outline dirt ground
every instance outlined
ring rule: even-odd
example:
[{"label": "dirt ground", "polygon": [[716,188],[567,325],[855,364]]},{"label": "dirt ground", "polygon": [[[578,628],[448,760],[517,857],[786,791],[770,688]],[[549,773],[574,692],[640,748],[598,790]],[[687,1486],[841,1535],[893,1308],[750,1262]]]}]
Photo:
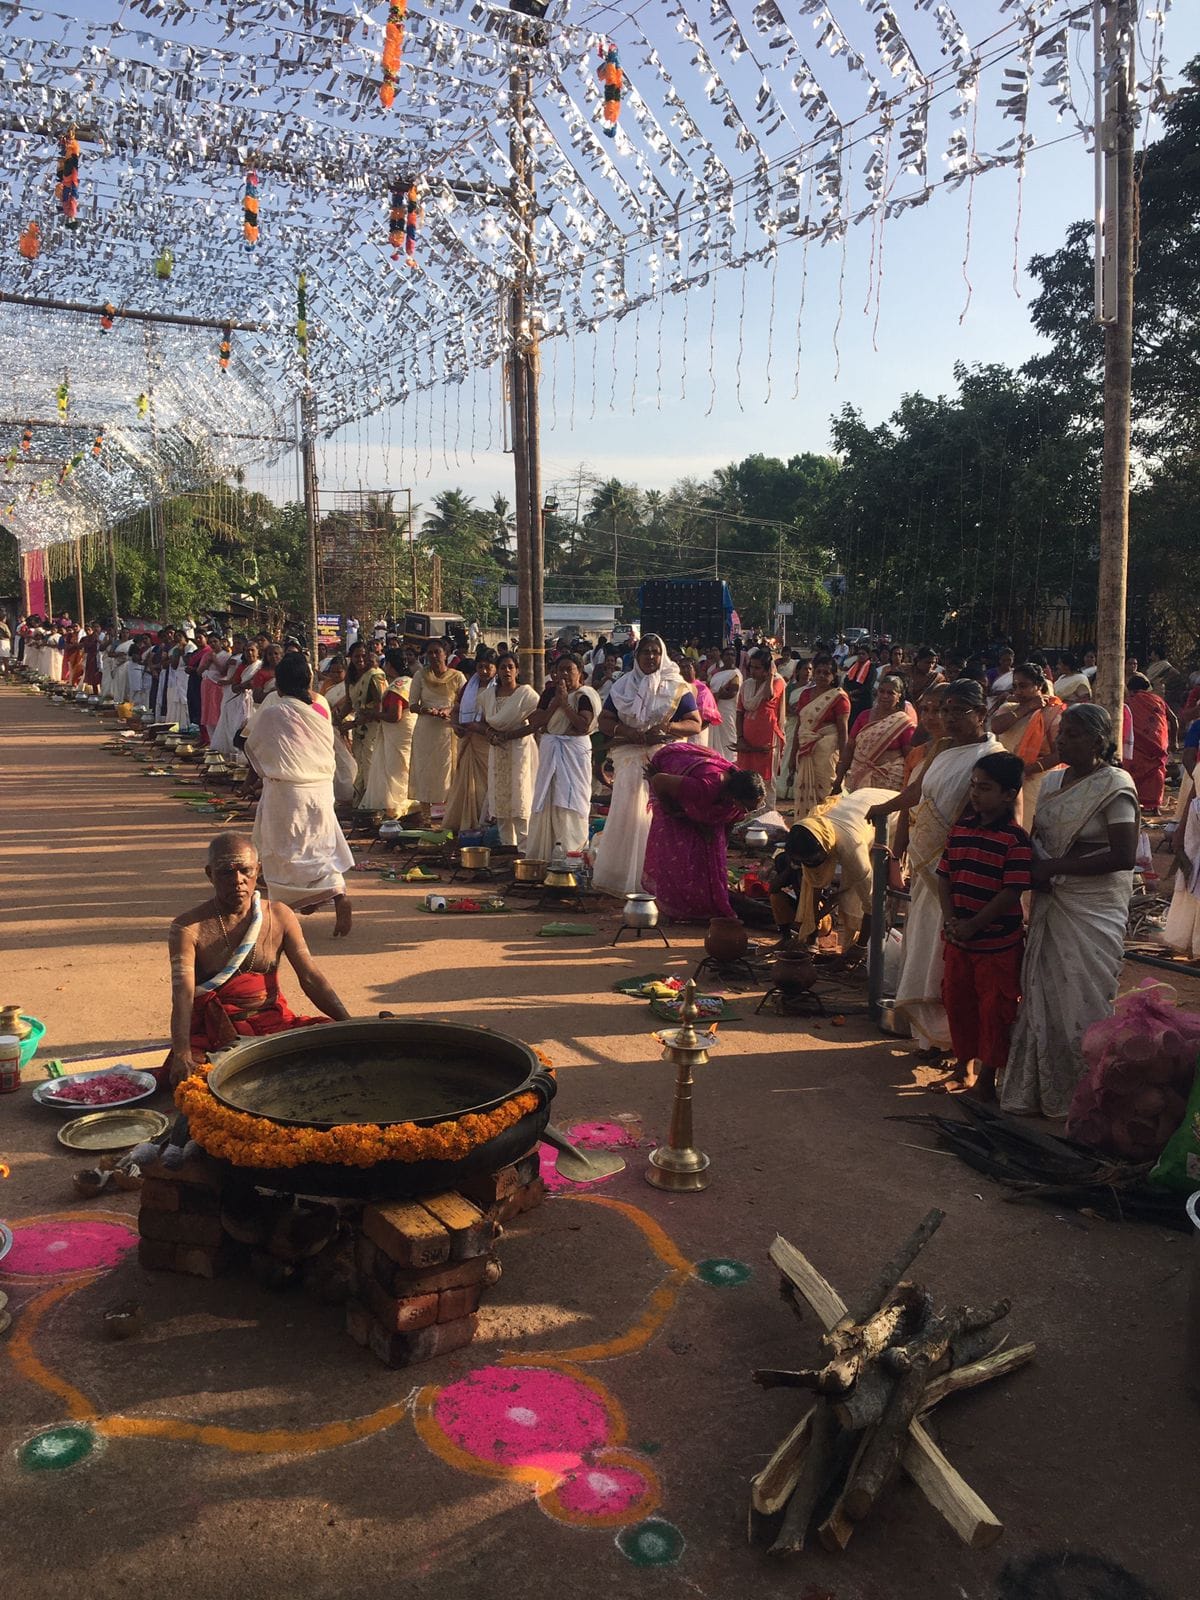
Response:
[{"label": "dirt ground", "polygon": [[[137,1600],[170,1592],[200,1600],[461,1595],[727,1597],[742,1593],[793,1600],[1143,1600],[1195,1594],[1200,1580],[1194,1524],[1198,1413],[1183,1384],[1183,1333],[1191,1242],[1185,1235],[1001,1202],[999,1190],[890,1115],[931,1108],[908,1048],[849,1017],[842,1026],[753,1014],[757,991],[741,1000],[695,1090],[696,1140],[713,1158],[709,1190],[669,1199],[642,1181],[647,1149],[665,1130],[672,1086],[646,1006],[610,992],[618,978],[654,970],[687,973],[701,954],[696,932],[611,949],[612,913],[585,939],[538,938],[545,912],[436,924],[418,905],[422,891],[358,874],[354,936],[334,944],[327,915],[307,923],[314,951],[353,1013],[393,1012],[475,1020],[541,1047],[559,1068],[558,1123],[627,1120],[639,1142],[623,1174],[599,1187],[559,1191],[505,1234],[504,1269],[470,1348],[408,1372],[388,1372],[343,1335],[340,1312],[234,1278],[215,1284],[144,1272],[127,1251],[105,1269],[24,1279],[0,1269],[15,1324],[0,1346],[2,1569],[12,1595]],[[814,1552],[786,1564],[746,1545],[747,1482],[801,1413],[796,1394],[755,1388],[752,1367],[806,1365],[816,1354],[816,1326],[800,1326],[781,1300],[765,1250],[779,1231],[849,1296],[934,1203],[949,1217],[922,1258],[922,1277],[950,1304],[1012,1296],[1011,1338],[1038,1343],[1036,1362],[1003,1382],[944,1404],[934,1422],[941,1447],[1007,1526],[988,1551],[966,1550],[907,1481],[896,1485],[840,1558]],[[165,1047],[169,1011],[166,922],[203,895],[202,856],[212,827],[133,763],[104,753],[93,721],[8,687],[0,691],[0,834],[3,995],[47,1022],[45,1057],[115,1057]],[[656,1487],[650,1543],[630,1544],[628,1528],[566,1517],[529,1482],[430,1445],[417,1390],[461,1383],[508,1352],[550,1374],[558,1351],[589,1393],[603,1393],[620,1459]],[[110,1239],[137,1208],[129,1195],[76,1201],[69,1180],[78,1160],[56,1145],[57,1114],[32,1105],[29,1088],[0,1101],[0,1212],[19,1229],[36,1217],[107,1223]],[[69,1470],[31,1471],[22,1447],[45,1429],[103,1418],[126,1419]],[[145,1332],[126,1344],[103,1339],[102,1311],[129,1298],[144,1306]],[[672,1250],[691,1263],[728,1259],[752,1269],[741,1283],[670,1272]]]}]

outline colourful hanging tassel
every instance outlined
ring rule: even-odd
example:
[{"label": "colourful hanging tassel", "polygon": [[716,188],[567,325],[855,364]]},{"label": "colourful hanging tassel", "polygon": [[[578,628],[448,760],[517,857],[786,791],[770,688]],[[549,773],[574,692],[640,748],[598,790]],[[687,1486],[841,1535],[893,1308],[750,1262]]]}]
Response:
[{"label": "colourful hanging tassel", "polygon": [[259,200],[258,191],[259,181],[257,173],[253,170],[246,173],[243,213],[244,248],[248,251],[253,251],[257,247],[259,236]]},{"label": "colourful hanging tassel", "polygon": [[298,352],[302,360],[307,361],[308,355],[308,330],[306,297],[307,283],[307,275],[305,271],[301,271],[298,278],[297,293],[297,310],[296,333]]},{"label": "colourful hanging tassel", "polygon": [[598,76],[604,87],[603,117],[607,126],[602,130],[606,136],[614,139],[621,106],[623,75],[616,46],[610,42],[601,53],[602,64]]},{"label": "colourful hanging tassel", "polygon": [[386,25],[382,58],[382,82],[380,86],[380,101],[386,110],[393,105],[397,85],[405,35],[405,23],[407,0],[390,0]]},{"label": "colourful hanging tassel", "polygon": [[169,247],[164,247],[156,261],[154,269],[156,277],[161,281],[165,281],[170,278],[173,271],[174,263],[173,253]]},{"label": "colourful hanging tassel", "polygon": [[415,261],[417,231],[421,220],[421,213],[419,207],[419,195],[415,182],[408,188],[405,222],[405,255],[410,263]]},{"label": "colourful hanging tassel", "polygon": [[136,407],[139,418],[145,418],[148,413],[150,404],[148,396],[144,392],[139,394],[136,400]]},{"label": "colourful hanging tassel", "polygon": [[22,435],[20,448],[23,453],[29,453],[31,449],[33,433],[32,424],[27,422],[23,430]]},{"label": "colourful hanging tassel", "polygon": [[392,260],[399,259],[403,251],[405,240],[405,194],[402,187],[395,187],[391,193],[391,203],[389,223],[389,242],[392,247]]},{"label": "colourful hanging tassel", "polygon": [[227,373],[231,352],[231,343],[232,329],[227,325],[223,330],[220,346],[219,365],[221,373]]},{"label": "colourful hanging tassel", "polygon": [[100,328],[102,333],[110,332],[112,329],[116,312],[116,308],[110,303],[106,303],[103,309],[100,320]]},{"label": "colourful hanging tassel", "polygon": [[97,430],[91,450],[93,459],[99,460],[102,454],[105,432],[104,426],[100,426]]},{"label": "colourful hanging tassel", "polygon": [[68,413],[70,396],[69,389],[69,381],[64,379],[56,391],[57,410],[60,416],[65,419]]},{"label": "colourful hanging tassel", "polygon": [[41,246],[40,225],[35,221],[31,221],[19,237],[18,248],[20,255],[27,260],[35,260],[39,255]]},{"label": "colourful hanging tassel", "polygon": [[78,225],[79,173],[79,145],[73,129],[62,142],[58,169],[59,177],[56,191],[67,227],[74,230]]}]

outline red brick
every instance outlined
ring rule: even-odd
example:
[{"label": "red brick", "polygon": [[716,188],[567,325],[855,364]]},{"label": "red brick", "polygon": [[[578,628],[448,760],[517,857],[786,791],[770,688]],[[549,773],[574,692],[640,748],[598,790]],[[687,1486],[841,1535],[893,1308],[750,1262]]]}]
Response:
[{"label": "red brick", "polygon": [[370,1340],[370,1332],[373,1319],[367,1307],[358,1299],[351,1299],[346,1302],[345,1311],[345,1328],[350,1337],[359,1345],[364,1348],[368,1347]]},{"label": "red brick", "polygon": [[494,1231],[494,1223],[478,1206],[461,1194],[448,1192],[423,1199],[422,1204],[449,1232],[451,1239],[450,1259],[455,1262],[485,1254],[491,1243]]},{"label": "red brick", "polygon": [[409,1269],[394,1267],[383,1258],[381,1265],[391,1269],[387,1276],[377,1274],[378,1280],[388,1292],[399,1298],[409,1294],[436,1292],[469,1286],[482,1280],[486,1269],[486,1257],[480,1256],[469,1260],[426,1269]]},{"label": "red brick", "polygon": [[449,1259],[451,1243],[450,1234],[442,1224],[419,1204],[394,1203],[367,1206],[363,1214],[363,1231],[369,1240],[392,1261],[403,1267],[420,1267],[441,1264]]},{"label": "red brick", "polygon": [[475,1334],[478,1319],[475,1314],[452,1322],[442,1323],[410,1333],[390,1333],[373,1321],[369,1345],[377,1357],[387,1365],[393,1367],[403,1367],[429,1360],[461,1348],[470,1343]]},{"label": "red brick", "polygon": [[355,1267],[363,1278],[369,1278],[375,1275],[378,1258],[378,1253],[375,1246],[362,1232],[356,1234],[354,1243],[355,1249]]},{"label": "red brick", "polygon": [[540,1176],[540,1149],[536,1147],[528,1152],[515,1163],[518,1175],[519,1183],[523,1185],[527,1184]]},{"label": "red brick", "polygon": [[166,1168],[161,1160],[153,1161],[141,1169],[144,1178],[153,1178],[184,1185],[192,1185],[219,1191],[222,1184],[220,1171],[207,1155],[202,1152],[190,1158],[178,1168]]},{"label": "red brick", "polygon": [[157,1179],[146,1178],[143,1183],[140,1192],[140,1206],[142,1210],[177,1211],[180,1205],[180,1186]]},{"label": "red brick", "polygon": [[231,1254],[223,1245],[210,1250],[198,1246],[176,1245],[175,1270],[185,1274],[211,1279],[223,1273],[230,1266]]},{"label": "red brick", "polygon": [[224,1237],[219,1218],[158,1210],[141,1210],[138,1217],[139,1231],[142,1238],[157,1241],[168,1241],[176,1244],[214,1248],[219,1245]]},{"label": "red brick", "polygon": [[425,1328],[438,1320],[438,1296],[432,1292],[399,1298],[389,1295],[373,1280],[366,1284],[366,1297],[374,1318],[387,1332],[403,1332]]},{"label": "red brick", "polygon": [[438,1295],[437,1321],[441,1324],[453,1322],[469,1315],[477,1310],[482,1296],[482,1283],[444,1291]]},{"label": "red brick", "polygon": [[459,1192],[486,1212],[491,1212],[501,1202],[522,1185],[522,1179],[515,1163],[491,1173],[478,1173],[465,1176],[458,1183]]},{"label": "red brick", "polygon": [[180,1211],[193,1215],[217,1217],[221,1209],[222,1197],[221,1192],[196,1185],[181,1185],[178,1189]]},{"label": "red brick", "polygon": [[143,1238],[139,1240],[138,1257],[140,1265],[149,1270],[175,1270],[175,1257],[176,1247],[173,1243]]},{"label": "red brick", "polygon": [[522,1193],[522,1211],[528,1211],[541,1205],[545,1199],[546,1187],[544,1180],[538,1177],[526,1185]]}]

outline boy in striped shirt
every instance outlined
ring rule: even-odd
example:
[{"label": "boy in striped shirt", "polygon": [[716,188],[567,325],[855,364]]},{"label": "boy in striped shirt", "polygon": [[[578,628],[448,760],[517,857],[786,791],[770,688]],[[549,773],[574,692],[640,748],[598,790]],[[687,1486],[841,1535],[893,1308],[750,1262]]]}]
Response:
[{"label": "boy in striped shirt", "polygon": [[997,1073],[1004,1070],[1019,1002],[1024,930],[1020,896],[1031,887],[1032,850],[1029,836],[1012,820],[1025,769],[1019,756],[998,752],[982,756],[971,774],[968,808],[950,831],[937,873],[943,915],[944,967],[942,998],[948,1017],[957,1077],[945,1086],[952,1092],[972,1091],[982,1098],[994,1098]]}]

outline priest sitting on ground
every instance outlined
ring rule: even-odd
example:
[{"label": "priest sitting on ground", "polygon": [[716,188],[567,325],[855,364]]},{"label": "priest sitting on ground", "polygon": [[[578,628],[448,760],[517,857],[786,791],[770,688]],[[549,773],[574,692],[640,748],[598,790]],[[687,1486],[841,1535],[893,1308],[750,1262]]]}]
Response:
[{"label": "priest sitting on ground", "polygon": [[[213,1051],[226,1048],[243,1038],[270,1034],[331,1019],[346,1020],[349,1014],[333,989],[314,964],[295,913],[285,905],[263,899],[258,892],[259,858],[251,839],[238,833],[221,833],[210,842],[205,872],[215,891],[210,899],[175,918],[169,930],[172,982],[170,1077],[173,1084],[179,1082]],[[295,1016],[280,991],[277,974],[281,955],[287,956],[304,994],[325,1016]]]}]

